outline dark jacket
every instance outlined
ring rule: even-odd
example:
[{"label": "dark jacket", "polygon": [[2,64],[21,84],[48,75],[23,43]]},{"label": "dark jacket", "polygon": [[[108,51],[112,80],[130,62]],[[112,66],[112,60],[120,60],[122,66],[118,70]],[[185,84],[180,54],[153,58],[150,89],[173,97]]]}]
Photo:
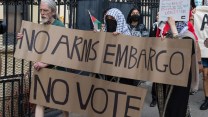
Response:
[{"label": "dark jacket", "polygon": [[156,23],[153,23],[152,27],[150,28],[150,32],[149,37],[156,37],[156,34],[158,26],[158,22],[154,22]]},{"label": "dark jacket", "polygon": [[0,24],[0,34],[1,34],[5,33],[7,29],[6,28],[6,24],[7,23],[3,22],[1,23]]},{"label": "dark jacket", "polygon": [[144,24],[140,24],[136,26],[137,27],[130,25],[128,25],[128,27],[130,31],[132,36],[143,37],[148,37],[149,35],[149,33]]}]

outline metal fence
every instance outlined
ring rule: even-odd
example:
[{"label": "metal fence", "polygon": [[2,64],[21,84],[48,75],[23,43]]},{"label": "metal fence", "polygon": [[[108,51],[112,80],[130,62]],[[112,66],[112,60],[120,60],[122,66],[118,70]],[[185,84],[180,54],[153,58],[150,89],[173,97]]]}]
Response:
[{"label": "metal fence", "polygon": [[[0,83],[0,117],[25,117],[33,115],[34,110],[33,106],[29,103],[29,90],[31,82],[32,67],[32,62],[27,61],[14,58],[15,47],[16,41],[16,35],[19,31],[21,26],[21,21],[24,20],[30,21],[36,23],[40,23],[40,13],[39,8],[40,4],[40,0],[0,0],[0,23],[5,25],[7,28],[1,28],[1,32],[5,32],[2,34],[0,34],[0,58],[1,62],[0,66],[1,70]],[[91,30],[93,25],[90,25],[90,18],[88,14],[88,10],[97,18],[102,22],[103,12],[106,8],[113,7],[120,9],[126,17],[131,8],[138,7],[141,11],[144,17],[144,23],[148,29],[150,28],[152,23],[154,22],[159,5],[159,0],[56,0],[59,15],[66,27],[67,28],[75,28],[85,30]]]}]

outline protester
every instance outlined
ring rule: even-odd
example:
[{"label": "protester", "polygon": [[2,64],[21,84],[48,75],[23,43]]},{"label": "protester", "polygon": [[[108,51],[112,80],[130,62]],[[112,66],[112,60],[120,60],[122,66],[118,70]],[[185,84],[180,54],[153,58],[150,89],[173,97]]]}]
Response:
[{"label": "protester", "polygon": [[[112,8],[108,9],[108,10],[104,12],[104,17],[105,31],[108,32],[112,32],[114,36],[121,34],[127,35],[131,35],[130,31],[127,25],[125,18],[123,14],[119,9],[115,8]],[[134,84],[134,80],[130,79],[122,78],[118,78],[120,79],[119,82],[122,83],[132,85]],[[119,79],[111,76],[109,76],[105,75],[105,79],[109,80],[110,81],[115,81],[117,82],[118,80]]]},{"label": "protester", "polygon": [[[139,37],[143,36],[147,37],[148,35],[147,29],[146,28],[144,24],[142,24],[142,17],[137,8],[132,8],[134,9],[131,9],[127,18],[127,23],[129,24],[126,24],[130,32],[131,37],[132,36],[136,36]],[[128,84],[130,85],[137,86],[142,83],[141,81],[137,80],[122,78],[120,78],[120,83]]]},{"label": "protester", "polygon": [[157,27],[158,29],[159,17],[159,13],[158,11],[155,21],[150,29],[150,32],[149,37],[156,37]]},{"label": "protester", "polygon": [[204,103],[200,106],[200,110],[207,110],[208,108],[208,58],[202,58],[202,63],[204,68],[203,71],[203,83],[204,89],[205,99]]},{"label": "protester", "polygon": [[[57,12],[56,4],[54,0],[41,0],[40,9],[41,19],[41,23],[44,25],[53,25],[63,27],[65,27],[63,23],[60,21],[58,16],[56,12]],[[59,67],[55,67],[55,66],[40,62],[35,62],[37,63],[34,63],[33,67],[38,71],[42,69],[43,68],[53,68],[61,70],[65,70],[65,68]],[[44,107],[40,105],[36,105],[35,116],[36,117],[44,117]],[[23,34],[19,33],[18,32],[17,39],[21,39],[23,38]],[[69,116],[68,112],[65,112],[63,113],[65,117],[68,117]]]},{"label": "protester", "polygon": [[193,26],[194,24],[194,15],[196,11],[196,9],[195,0],[191,0],[191,6],[189,16],[189,21],[190,21]]},{"label": "protester", "polygon": [[194,0],[194,1],[197,7],[198,6],[202,6],[203,2],[203,0]]},{"label": "protester", "polygon": [[106,26],[105,25],[106,29],[106,32],[113,32],[114,35],[122,34],[127,35],[131,35],[129,30],[127,26],[125,18],[123,14],[119,9],[115,8],[112,8],[108,10],[105,15],[104,21]]},{"label": "protester", "polygon": [[[195,34],[195,30],[193,24],[194,26],[194,15],[196,11],[195,7],[196,7],[194,0],[191,0],[191,7],[189,16],[188,29],[189,31],[194,32],[195,36],[196,36],[196,45],[197,49],[196,47],[198,53],[201,54],[201,52],[198,42],[198,38],[196,34]],[[195,75],[197,76],[192,79],[192,83],[190,93],[190,95],[192,95],[196,94],[199,88],[199,72]],[[201,63],[202,62],[199,62],[199,66],[200,68],[198,69],[204,69],[201,67],[203,67]]]},{"label": "protester", "polygon": [[204,88],[205,100],[201,106],[200,105],[200,110],[207,110],[208,108],[208,59],[206,58],[202,58],[202,63],[204,68],[203,71],[203,84]]},{"label": "protester", "polygon": [[[128,27],[131,33],[131,36],[144,37],[148,37],[149,35],[149,34],[144,24],[143,23],[143,17],[138,8],[132,8],[129,12],[127,19],[127,21]],[[130,84],[136,86],[141,85],[139,84],[143,83],[143,81],[135,80],[130,79],[129,81],[128,79],[128,84]]]},{"label": "protester", "polygon": [[189,117],[191,116],[188,104],[190,87],[191,85],[191,81],[192,77],[196,71],[197,70],[195,66],[197,65],[196,62],[196,59],[198,59],[197,61],[201,61],[200,59],[196,58],[196,56],[194,55],[200,56],[197,52],[196,54],[195,45],[196,43],[194,42],[196,37],[193,32],[190,32],[187,27],[187,23],[185,22],[175,22],[175,20],[171,17],[169,17],[167,23],[163,23],[163,22],[159,24],[157,32],[157,36],[176,39],[182,38],[182,37],[186,39],[192,39],[193,41],[192,56],[191,61],[192,59],[192,68],[189,73],[189,77],[187,87],[183,87],[170,85],[160,84],[157,83],[156,86],[158,106],[160,117]]},{"label": "protester", "polygon": [[148,37],[149,35],[149,34],[144,24],[143,23],[143,17],[139,10],[140,9],[134,8],[132,9],[131,9],[128,15],[127,19],[128,27],[130,31],[132,36],[143,37]]},{"label": "protester", "polygon": [[[159,13],[158,11],[156,18],[156,19],[151,28],[150,27],[150,32],[149,37],[156,37],[156,34],[159,21]],[[152,100],[150,104],[150,107],[155,107],[157,103],[156,89],[156,85],[154,82],[152,85],[151,96],[152,94]]]},{"label": "protester", "polygon": [[[203,103],[200,107],[200,110],[207,110],[208,108],[208,58],[202,58],[202,63],[204,68],[203,71],[203,85],[205,97],[205,99]],[[204,46],[207,47],[208,47],[207,44],[208,38],[206,38],[204,42]],[[205,0],[204,3],[205,7],[207,5],[208,7],[208,0]]]}]

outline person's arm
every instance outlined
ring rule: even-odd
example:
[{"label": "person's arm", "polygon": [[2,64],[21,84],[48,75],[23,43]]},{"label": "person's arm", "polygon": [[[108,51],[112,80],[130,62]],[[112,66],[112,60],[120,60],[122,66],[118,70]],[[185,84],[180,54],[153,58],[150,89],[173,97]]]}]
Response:
[{"label": "person's arm", "polygon": [[22,33],[18,33],[16,38],[18,39],[22,39],[23,38],[23,34]]},{"label": "person's arm", "polygon": [[114,37],[115,36],[121,34],[118,32],[113,32]]},{"label": "person's arm", "polygon": [[[38,71],[42,68],[48,67],[49,65],[45,63],[40,62],[36,62],[33,66],[35,70],[36,69]],[[23,38],[23,34],[22,33],[18,33],[16,38],[18,39],[22,39]]]},{"label": "person's arm", "polygon": [[49,66],[50,65],[42,62],[37,62],[33,65],[34,67],[38,72],[41,68],[45,68]]},{"label": "person's arm", "polygon": [[168,21],[167,21],[169,25],[173,35],[173,39],[174,38],[178,36],[178,32],[176,26],[175,21],[172,17],[168,17]]}]

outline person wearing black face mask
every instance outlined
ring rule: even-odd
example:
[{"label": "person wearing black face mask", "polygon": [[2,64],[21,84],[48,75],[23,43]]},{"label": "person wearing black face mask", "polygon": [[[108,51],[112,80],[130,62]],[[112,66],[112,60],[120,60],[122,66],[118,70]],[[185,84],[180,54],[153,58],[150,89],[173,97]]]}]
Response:
[{"label": "person wearing black face mask", "polygon": [[136,15],[132,15],[130,18],[131,21],[134,22],[139,22],[140,18],[140,15],[138,14],[134,14]]},{"label": "person wearing black face mask", "polygon": [[[131,34],[131,36],[144,37],[148,37],[149,35],[149,34],[145,26],[142,22],[143,22],[142,19],[141,15],[140,14],[138,9],[134,8],[132,9],[131,9],[127,18],[127,23],[129,24],[127,24]],[[136,80],[130,79],[120,79],[120,83],[128,84],[129,85],[136,86],[140,85],[143,81]]]},{"label": "person wearing black face mask", "polygon": [[[127,35],[131,35],[130,31],[126,23],[126,22],[125,18],[123,14],[119,9],[115,8],[110,8],[112,9],[108,9],[105,13],[104,11],[104,31],[109,32],[110,32],[114,35],[116,36],[116,35],[120,34]],[[105,75],[100,75],[99,73],[99,78],[103,78],[109,81],[117,82],[120,81],[124,81],[122,80],[126,78],[121,78]],[[129,83],[123,82],[119,82],[122,83],[127,84]],[[128,80],[130,79],[125,79]],[[121,80],[118,80],[119,79]]]},{"label": "person wearing black face mask", "polygon": [[115,32],[116,31],[117,23],[115,19],[106,19],[107,32]]},{"label": "person wearing black face mask", "polygon": [[127,35],[131,35],[128,27],[126,23],[126,22],[125,18],[123,14],[119,9],[115,8],[112,8],[108,10],[104,15],[105,31],[108,32],[112,32],[114,36],[115,35],[122,34]]},{"label": "person wearing black face mask", "polygon": [[128,27],[130,31],[132,36],[143,37],[148,37],[149,35],[149,34],[144,24],[143,23],[142,16],[140,14],[139,10],[136,8],[132,8],[134,9],[131,9],[128,15],[127,19]]}]

